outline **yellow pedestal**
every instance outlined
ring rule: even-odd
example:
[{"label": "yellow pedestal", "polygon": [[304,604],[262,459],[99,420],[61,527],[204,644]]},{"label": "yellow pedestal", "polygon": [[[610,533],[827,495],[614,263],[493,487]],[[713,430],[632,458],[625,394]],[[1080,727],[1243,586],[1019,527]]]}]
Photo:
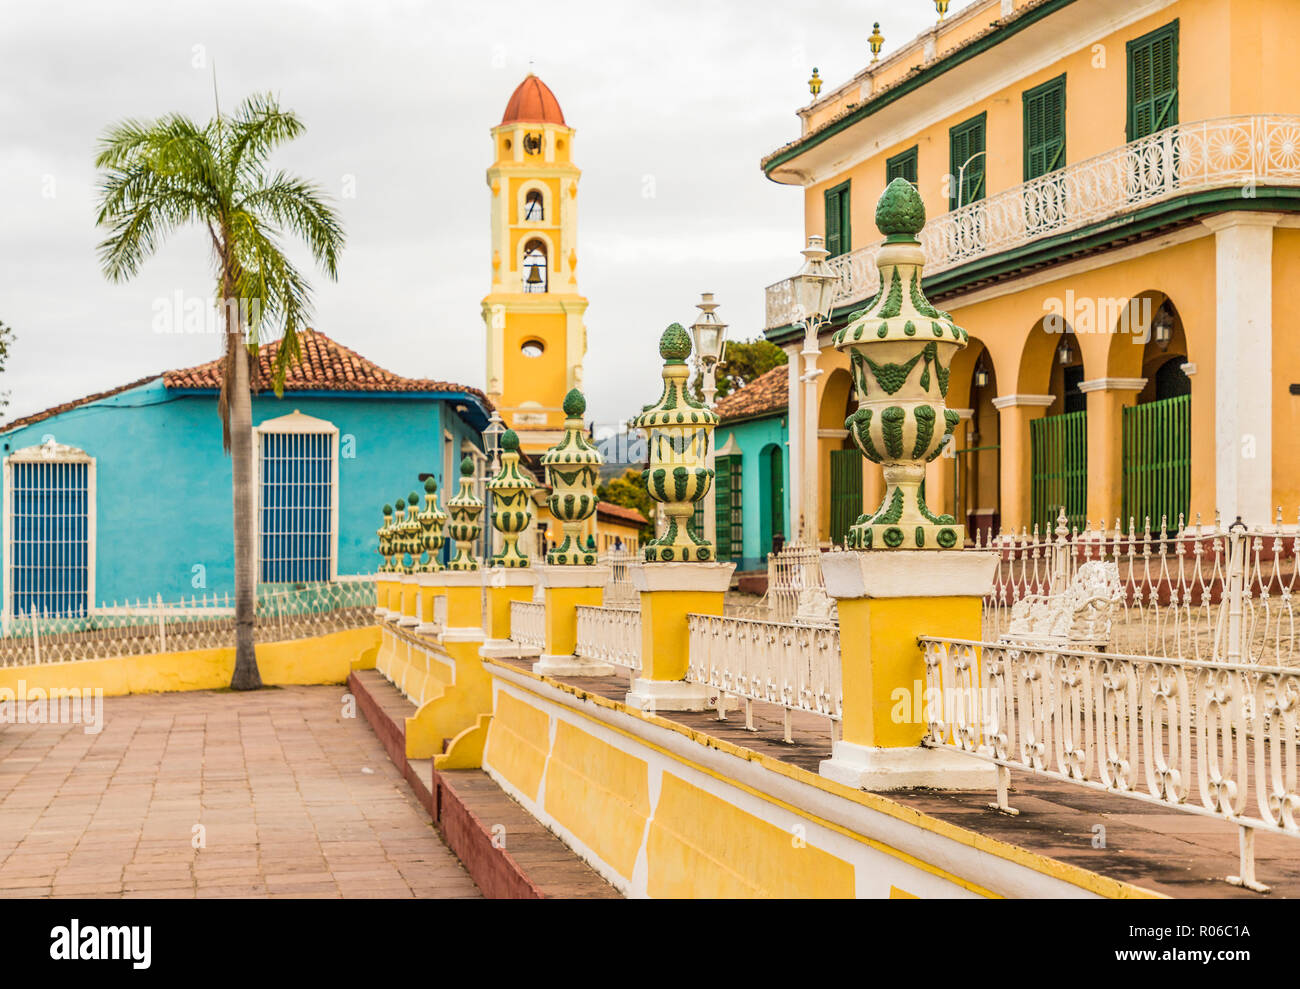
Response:
[{"label": "yellow pedestal", "polygon": [[719,615],[723,613],[724,596],[735,568],[734,564],[708,563],[647,563],[631,570],[634,583],[640,592],[642,633],[642,674],[634,682],[625,702],[639,710],[705,710],[715,692],[684,680],[689,664],[689,633],[687,618],[689,614]]},{"label": "yellow pedestal", "polygon": [[534,672],[552,676],[611,676],[615,670],[609,664],[599,663],[575,655],[577,644],[577,606],[602,606],[604,588],[611,576],[610,568],[598,566],[547,566],[536,568],[539,585],[543,588],[545,607],[544,630],[544,644],[541,657],[533,667]]},{"label": "yellow pedestal", "polygon": [[418,598],[417,613],[420,621],[415,630],[419,634],[432,635],[442,631],[442,623],[437,620],[438,612],[436,600],[445,597],[446,589],[442,582],[443,571],[419,575],[417,592]]},{"label": "yellow pedestal", "polygon": [[920,747],[927,728],[924,720],[926,676],[923,653],[917,642],[918,636],[971,639],[981,638],[981,599],[990,590],[997,565],[997,555],[959,551],[873,551],[824,554],[821,562],[828,593],[838,601],[843,702],[842,739],[834,743],[832,757],[821,764],[821,775],[849,785],[875,790],[923,786],[946,789],[982,789],[994,785],[994,766],[959,753]]}]

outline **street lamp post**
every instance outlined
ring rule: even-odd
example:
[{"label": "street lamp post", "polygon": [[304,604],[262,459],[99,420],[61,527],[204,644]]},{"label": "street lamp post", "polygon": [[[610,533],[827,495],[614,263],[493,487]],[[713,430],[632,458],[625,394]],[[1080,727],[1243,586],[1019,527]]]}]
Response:
[{"label": "street lamp post", "polygon": [[[701,370],[703,401],[708,408],[713,409],[716,392],[716,370],[718,365],[724,362],[727,325],[720,321],[715,311],[718,306],[713,300],[713,293],[701,293],[701,301],[696,305],[702,312],[691,328],[694,339],[694,350]],[[712,493],[705,498],[704,509],[705,535],[706,540],[716,545],[716,498]],[[710,441],[706,457],[706,465],[710,472],[715,470],[715,444]],[[716,492],[716,477],[714,483]]]},{"label": "street lamp post", "polygon": [[824,249],[824,239],[818,235],[809,235],[807,247],[801,252],[806,262],[794,278],[796,298],[804,327],[804,372],[801,377],[805,390],[802,413],[804,440],[799,538],[806,545],[816,547],[819,543],[817,522],[818,494],[817,455],[818,445],[816,405],[817,378],[822,372],[817,366],[820,353],[819,336],[821,327],[829,320],[837,288],[838,276],[826,262],[829,252]]},{"label": "street lamp post", "polygon": [[[487,427],[482,432],[484,451],[489,459],[485,480],[495,477],[499,470],[500,439],[505,431],[504,423],[497,410],[493,407]],[[485,527],[485,547],[484,558],[489,560],[496,554],[496,528],[490,525]],[[485,507],[485,517],[490,519],[493,508],[493,498],[491,490],[486,488],[486,483],[484,487]]]},{"label": "street lamp post", "polygon": [[957,181],[956,209],[960,209],[963,205],[962,201],[965,169],[977,158],[987,153],[984,149],[973,154],[959,167]]}]

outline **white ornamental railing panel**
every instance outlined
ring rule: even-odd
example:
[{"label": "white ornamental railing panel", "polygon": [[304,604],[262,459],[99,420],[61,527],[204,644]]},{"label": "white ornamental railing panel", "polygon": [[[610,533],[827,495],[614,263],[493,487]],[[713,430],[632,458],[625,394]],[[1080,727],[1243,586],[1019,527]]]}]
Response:
[{"label": "white ornamental railing panel", "polygon": [[512,601],[510,605],[511,629],[511,640],[521,645],[539,648],[545,648],[545,604],[529,601]]},{"label": "white ornamental railing panel", "polygon": [[640,609],[591,606],[577,606],[576,611],[577,618],[576,641],[576,654],[585,659],[621,667],[637,675],[641,668],[642,623]]},{"label": "white ornamental railing panel", "polygon": [[761,701],[782,707],[786,742],[792,741],[790,712],[801,711],[826,716],[838,725],[842,711],[839,627],[764,621],[731,617],[692,614],[688,615],[689,637],[689,662],[686,680],[718,689],[718,717],[726,718],[725,696],[743,698],[746,703],[746,725],[753,729],[753,701]]},{"label": "white ornamental railing panel", "polygon": [[1254,876],[1253,833],[1257,828],[1300,838],[1300,793],[1296,772],[1300,755],[1300,670],[1245,664],[1214,663],[1098,652],[1020,647],[973,641],[921,638],[925,655],[927,744],[961,751],[998,764],[998,807],[1007,811],[1008,768],[1022,769],[1048,777],[1224,820],[1242,828],[1240,875],[1228,881],[1263,891]]},{"label": "white ornamental railing panel", "polygon": [[[1238,186],[1253,189],[1255,184],[1300,186],[1300,116],[1276,114],[1232,116],[1180,124],[931,219],[919,235],[927,260],[928,276],[1053,235],[1064,233],[1135,211],[1167,199],[1209,189]],[[874,261],[882,240],[828,261],[840,278],[837,307],[865,299],[877,292],[879,275]],[[766,289],[766,325],[768,329],[789,325],[803,318],[789,278]]]},{"label": "white ornamental railing panel", "polygon": [[[88,613],[69,615],[26,614],[6,616],[0,626],[0,667],[31,665],[235,646],[234,601],[229,593],[168,601],[161,599],[103,603]],[[331,582],[290,585],[258,585],[255,598],[254,637],[256,642],[287,641],[375,624],[376,592],[374,577],[360,576]]]}]

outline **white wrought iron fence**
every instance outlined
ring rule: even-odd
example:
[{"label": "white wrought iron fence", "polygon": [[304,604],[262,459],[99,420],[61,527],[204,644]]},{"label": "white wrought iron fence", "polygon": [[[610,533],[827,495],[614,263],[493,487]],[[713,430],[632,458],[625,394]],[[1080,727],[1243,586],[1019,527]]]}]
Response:
[{"label": "white wrought iron fence", "polygon": [[642,626],[640,610],[633,608],[577,606],[576,654],[582,658],[623,668],[633,677],[639,674],[641,667]]},{"label": "white wrought iron fence", "polygon": [[[17,666],[234,646],[234,599],[227,594],[203,596],[169,602],[161,600],[106,603],[86,614],[69,616],[21,615],[6,619],[0,639],[0,666]],[[376,592],[373,579],[349,579],[335,582],[294,585],[259,585],[255,604],[254,641],[269,642],[309,637],[375,623]]]},{"label": "white wrought iron fence", "polygon": [[798,710],[831,718],[833,734],[837,734],[842,711],[841,671],[838,627],[693,614],[688,616],[689,636],[689,662],[686,680],[718,689],[718,717],[725,720],[727,696],[744,699],[747,728],[753,730],[753,703],[757,700],[782,707],[785,742],[792,742],[792,713]]},{"label": "white wrought iron fence", "polygon": [[1066,575],[1091,560],[1114,561],[1122,588],[1122,599],[1112,619],[1111,651],[1207,661],[1245,661],[1290,666],[1300,661],[1296,648],[1296,567],[1300,541],[1300,526],[1284,526],[1280,510],[1271,526],[1249,527],[1239,522],[1228,527],[1195,525],[1155,526],[1148,520],[1140,531],[1130,520],[1129,528],[1096,526],[1073,531],[1059,522],[1055,537],[1026,533],[998,536],[974,549],[995,551],[1002,557],[992,593],[984,599],[983,636],[991,641],[1006,632],[1012,608],[1024,597],[1051,593],[1055,574]]},{"label": "white wrought iron fence", "polygon": [[534,601],[517,601],[510,602],[511,640],[521,645],[539,648],[545,648],[545,604]]},{"label": "white wrought iron fence", "polygon": [[[1179,196],[1211,189],[1259,184],[1300,186],[1300,116],[1279,114],[1235,115],[1176,125],[931,219],[920,234],[929,276],[1027,244],[1041,237],[1068,232]],[[875,260],[882,240],[828,261],[840,279],[835,305],[846,305],[868,298],[878,288],[879,276]],[[792,324],[802,318],[790,278],[767,287],[766,324],[769,329]]]},{"label": "white wrought iron fence", "polygon": [[632,583],[631,572],[634,567],[639,565],[644,561],[636,551],[609,551],[601,557],[601,564],[610,568],[611,574],[610,580],[604,589],[604,601],[606,605],[636,605],[639,600],[639,593]]},{"label": "white wrought iron fence", "polygon": [[1244,663],[1215,663],[1148,656],[1011,646],[977,641],[922,638],[927,674],[927,744],[962,751],[998,765],[998,809],[1014,813],[1007,803],[1010,768],[1216,818],[1240,826],[1241,873],[1228,881],[1259,891],[1268,889],[1256,880],[1253,854],[1255,829],[1300,837],[1297,761],[1300,757],[1300,670]]}]

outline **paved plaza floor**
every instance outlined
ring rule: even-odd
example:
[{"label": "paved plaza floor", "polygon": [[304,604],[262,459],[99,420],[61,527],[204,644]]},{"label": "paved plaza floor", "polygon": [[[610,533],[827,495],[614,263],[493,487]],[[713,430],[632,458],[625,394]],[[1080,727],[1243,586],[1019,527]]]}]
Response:
[{"label": "paved plaza floor", "polygon": [[446,847],[365,720],[346,704],[343,686],[272,688],[251,693],[199,692],[105,698],[102,731],[89,735],[82,724],[0,724],[0,897],[477,897],[480,892],[453,853]]}]

